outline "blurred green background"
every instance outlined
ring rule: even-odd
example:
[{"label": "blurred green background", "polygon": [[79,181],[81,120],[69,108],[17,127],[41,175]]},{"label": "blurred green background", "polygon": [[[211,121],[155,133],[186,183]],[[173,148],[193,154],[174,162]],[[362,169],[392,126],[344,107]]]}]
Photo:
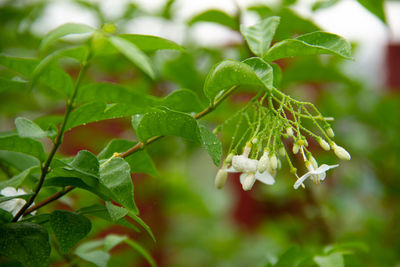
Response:
[{"label": "blurred green background", "polygon": [[[322,186],[310,185],[305,189],[293,190],[294,179],[285,165],[278,173],[274,187],[258,184],[250,192],[242,192],[237,176],[231,175],[222,191],[214,188],[214,179],[217,169],[207,155],[194,144],[176,138],[168,137],[147,147],[160,175],[154,177],[143,174],[134,174],[135,198],[143,219],[152,228],[158,243],[153,243],[146,233],[137,233],[127,228],[111,226],[102,220],[94,221],[90,239],[97,239],[112,233],[129,235],[151,252],[159,266],[267,266],[278,263],[282,266],[295,266],[289,261],[306,257],[301,266],[316,266],[311,259],[316,256],[323,260],[330,251],[340,251],[347,266],[400,266],[400,82],[400,45],[395,41],[400,28],[394,10],[400,11],[398,3],[392,2],[386,3],[386,19],[374,7],[368,11],[355,1],[259,1],[256,5],[250,1],[214,1],[210,4],[201,4],[190,1],[49,1],[0,1],[0,53],[16,56],[39,57],[38,50],[42,36],[50,30],[65,22],[82,22],[98,27],[106,23],[114,23],[120,32],[158,35],[173,40],[185,47],[187,51],[163,51],[150,54],[158,72],[158,79],[152,82],[122,57],[114,54],[95,58],[85,80],[116,82],[134,90],[162,97],[176,89],[185,88],[192,90],[205,100],[202,89],[204,79],[213,64],[227,58],[240,60],[251,56],[238,31],[239,23],[251,24],[261,17],[277,15],[282,19],[274,41],[321,29],[330,31],[346,29],[345,37],[352,41],[356,58],[356,62],[346,62],[330,56],[304,57],[277,62],[283,71],[280,89],[296,98],[314,102],[324,115],[335,118],[333,125],[337,141],[351,153],[352,159],[330,173]],[[32,120],[45,115],[60,114],[63,110],[63,101],[53,90],[44,88],[31,92],[24,90],[4,90],[0,89],[0,130],[12,130],[15,117],[24,115]],[[136,139],[128,119],[116,119],[79,127],[67,133],[60,152],[71,157],[83,148],[98,153],[113,138]],[[250,98],[247,92],[234,95],[204,120],[211,129],[228,118]],[[77,190],[46,209],[76,209],[96,203],[97,199],[83,191]],[[119,246],[114,249],[108,266],[147,266],[145,261],[127,246]],[[324,151],[315,143],[311,143],[311,149],[319,162],[334,163],[338,161],[333,154]],[[74,62],[62,61],[62,67],[75,78],[79,67]],[[228,146],[232,132],[225,131],[219,135],[224,146]],[[72,36],[58,43],[58,48],[80,41]],[[53,252],[54,266],[64,266],[66,261]],[[16,75],[0,67],[0,75],[11,78]],[[6,169],[1,169],[0,177],[4,177]],[[88,262],[81,262],[79,266],[89,266]],[[324,22],[327,28],[319,25],[318,21]],[[220,11],[202,13],[210,9]],[[357,30],[356,23],[362,30],[352,33]],[[352,18],[354,23],[346,25]]]}]

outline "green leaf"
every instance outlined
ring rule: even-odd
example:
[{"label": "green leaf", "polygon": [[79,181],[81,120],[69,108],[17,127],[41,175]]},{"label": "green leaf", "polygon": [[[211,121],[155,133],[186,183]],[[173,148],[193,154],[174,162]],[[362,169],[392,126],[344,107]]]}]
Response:
[{"label": "green leaf", "polygon": [[140,218],[135,214],[131,212],[128,213],[128,214],[130,218],[131,218],[145,229],[149,235],[150,235],[154,242],[156,242],[155,236],[154,236],[153,232],[152,232],[150,227]]},{"label": "green leaf", "polygon": [[116,36],[111,36],[109,39],[110,41],[114,46],[116,48],[133,63],[151,78],[154,79],[155,77],[155,73],[149,58],[140,50],[132,43],[123,38]]},{"label": "green leaf", "polygon": [[153,52],[159,50],[167,49],[172,50],[178,50],[182,51],[185,49],[179,45],[172,41],[156,36],[147,35],[133,34],[122,34],[117,36],[120,37],[134,44],[139,50],[147,52]]},{"label": "green leaf", "polygon": [[339,36],[334,34],[323,32],[315,32],[307,34],[298,37],[294,39],[288,39],[275,44],[268,51],[264,59],[268,61],[273,61],[282,58],[286,58],[296,56],[326,54],[336,55],[346,59],[352,59],[352,47],[346,40]]},{"label": "green leaf", "polygon": [[173,92],[166,97],[165,97],[161,103],[164,106],[176,111],[179,111],[187,113],[192,112],[199,112],[204,109],[204,107],[201,103],[198,97],[193,91],[186,89],[181,89]]},{"label": "green leaf", "polygon": [[35,140],[30,138],[23,138],[17,135],[10,135],[8,136],[1,136],[0,139],[0,150],[6,150],[10,151],[19,152],[33,156],[37,158],[42,162],[46,159],[46,154],[44,150],[43,144],[38,141]]},{"label": "green leaf", "polygon": [[203,125],[199,125],[200,134],[202,141],[202,145],[204,149],[208,152],[212,159],[215,165],[218,166],[220,165],[220,161],[222,156],[222,145],[218,138],[210,131],[204,126]]},{"label": "green leaf", "polygon": [[127,236],[123,236],[112,234],[110,234],[106,236],[104,240],[104,248],[106,251],[110,251],[112,249],[116,246],[120,244],[127,239]]},{"label": "green leaf", "polygon": [[188,25],[192,25],[198,22],[211,22],[219,24],[230,28],[234,30],[236,30],[239,28],[238,21],[233,17],[222,11],[218,10],[207,10],[193,17],[188,23]]},{"label": "green leaf", "polygon": [[23,171],[27,169],[33,167],[38,166],[40,165],[40,161],[36,158],[32,156],[17,152],[10,151],[0,150],[0,159],[3,163],[7,163],[15,168],[19,171]]},{"label": "green leaf", "polygon": [[154,267],[157,266],[154,259],[152,257],[146,249],[144,248],[139,244],[128,238],[127,237],[124,241],[125,243],[129,245],[134,249],[140,253],[147,261],[150,265],[150,266]]},{"label": "green leaf", "polygon": [[81,209],[77,211],[77,213],[82,214],[86,214],[94,216],[110,222],[116,223],[123,226],[131,229],[139,233],[139,229],[131,223],[130,223],[123,218],[119,219],[120,220],[115,221],[112,219],[108,209],[104,206],[100,204],[94,204],[94,205],[82,208]]},{"label": "green leaf", "polygon": [[338,3],[339,0],[319,0],[315,2],[314,2],[312,6],[312,11],[316,11],[322,9],[328,8]]},{"label": "green leaf", "polygon": [[[282,76],[282,71],[279,65],[275,63],[271,63],[270,65],[273,69],[273,86],[276,88],[281,88]],[[286,72],[285,73],[286,75]]]},{"label": "green leaf", "polygon": [[335,253],[325,256],[316,256],[314,257],[314,261],[316,262],[319,267],[343,267],[345,266],[344,263],[343,255],[340,253]]},{"label": "green leaf", "polygon": [[122,207],[120,207],[113,205],[111,201],[106,201],[106,207],[111,219],[115,222],[119,220],[128,214],[128,210]]},{"label": "green leaf", "polygon": [[47,133],[44,131],[36,124],[27,118],[19,117],[15,119],[15,123],[18,134],[20,137],[39,138],[43,138],[47,137]]},{"label": "green leaf", "polygon": [[262,59],[257,57],[253,57],[245,60],[243,62],[249,65],[263,83],[266,88],[271,89],[273,88],[273,81],[274,77],[273,72],[273,67]]},{"label": "green leaf", "polygon": [[81,87],[78,93],[76,101],[78,103],[96,101],[101,101],[111,103],[128,103],[133,106],[140,107],[144,109],[149,108],[156,105],[159,101],[157,98],[149,96],[145,94],[133,91],[123,87],[116,84],[106,83],[91,83],[82,87]]},{"label": "green leaf", "polygon": [[0,224],[0,250],[2,255],[18,261],[24,266],[31,267],[40,267],[49,265],[50,247],[48,234],[45,228],[36,224],[25,222],[19,222],[17,223],[12,223]]},{"label": "green leaf", "polygon": [[251,51],[256,55],[260,57],[264,57],[268,50],[273,39],[276,30],[280,22],[280,17],[274,16],[262,20],[256,24],[248,27],[241,25],[240,30],[246,41]]},{"label": "green leaf", "polygon": [[93,249],[100,246],[104,244],[103,240],[96,240],[94,241],[90,241],[81,245],[75,250],[75,254],[81,258],[96,265],[97,266],[102,267],[106,267],[110,257],[110,255],[106,252],[102,250],[98,249]]},{"label": "green leaf", "polygon": [[70,34],[76,34],[89,33],[94,31],[95,29],[87,25],[74,23],[66,23],[54,29],[47,34],[43,39],[40,46],[40,50],[42,51],[46,49],[52,44],[60,38]]},{"label": "green leaf", "polygon": [[384,5],[385,1],[383,0],[356,0],[369,11],[376,16],[384,23],[386,23],[386,18],[385,14]]},{"label": "green leaf", "polygon": [[[129,163],[130,169],[132,173],[145,173],[149,174],[153,176],[159,176],[157,171],[151,158],[145,150],[140,150],[123,159]],[[137,141],[132,141],[119,139],[115,139],[110,141],[107,145],[98,155],[98,160],[110,158],[113,154],[115,152],[121,153],[127,150],[137,144]]]},{"label": "green leaf", "polygon": [[113,194],[113,199],[115,200],[126,208],[136,213],[139,212],[134,201],[133,185],[130,173],[130,168],[128,163],[124,159],[120,158],[113,158],[102,166],[100,169],[100,179],[103,185],[105,185]]},{"label": "green leaf", "polygon": [[98,161],[96,156],[90,152],[89,151],[81,150],[74,159],[69,165],[75,169],[85,174],[94,175],[95,177],[99,177],[99,161]]},{"label": "green leaf", "polygon": [[13,217],[12,213],[9,212],[5,210],[1,209],[0,210],[0,224],[4,223],[11,222],[11,221],[13,218]]},{"label": "green leaf", "polygon": [[27,169],[26,169],[18,174],[7,180],[3,181],[0,182],[0,190],[6,187],[12,187],[16,188],[20,186],[29,175],[34,171],[39,170],[39,166],[35,166]]},{"label": "green leaf", "polygon": [[26,90],[27,86],[27,82],[21,81],[7,80],[9,79],[0,78],[0,93],[7,91],[22,91]]},{"label": "green leaf", "polygon": [[[73,83],[71,77],[67,74],[59,67],[55,64],[49,64],[41,70],[41,74],[38,79],[39,82],[59,92],[63,95],[69,96],[73,90]],[[0,64],[6,67],[19,73],[28,78],[33,79],[34,71],[39,64],[38,60],[30,58],[22,58],[0,55]]]},{"label": "green leaf", "polygon": [[301,255],[300,250],[298,246],[293,246],[288,249],[281,255],[280,256],[276,264],[272,266],[277,267],[296,266],[297,266],[296,263],[298,262]]},{"label": "green leaf", "polygon": [[233,86],[242,85],[259,86],[264,87],[264,85],[257,75],[250,66],[244,63],[232,60],[225,60],[215,65],[210,71],[206,78],[204,86],[204,92],[208,99],[213,103],[216,97],[220,95],[227,90],[233,87]]},{"label": "green leaf", "polygon": [[50,224],[52,228],[60,247],[61,253],[65,254],[78,242],[86,236],[90,232],[91,228],[91,223],[89,219],[82,215],[75,213],[67,211],[61,210],[57,210],[51,213],[50,220]]},{"label": "green leaf", "polygon": [[150,112],[145,114],[141,120],[137,128],[137,134],[139,139],[143,142],[147,141],[149,138],[162,135],[182,137],[195,142],[200,143],[200,138],[199,131],[196,120],[188,114],[170,110],[165,108],[166,109],[155,109]]},{"label": "green leaf", "polygon": [[86,125],[87,123],[110,119],[133,116],[131,115],[147,112],[148,108],[126,104],[125,103],[117,104],[107,104],[103,102],[91,102],[83,105],[71,112],[69,119],[66,126],[66,132],[72,128],[82,125]]}]

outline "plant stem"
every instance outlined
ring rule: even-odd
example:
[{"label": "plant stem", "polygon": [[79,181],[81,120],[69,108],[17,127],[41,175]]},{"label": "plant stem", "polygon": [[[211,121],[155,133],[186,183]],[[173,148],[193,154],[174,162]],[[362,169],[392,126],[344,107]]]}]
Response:
[{"label": "plant stem", "polygon": [[87,61],[90,57],[89,53],[86,59],[82,66],[80,71],[76,82],[74,88],[71,98],[67,101],[66,106],[66,110],[63,121],[52,148],[46,161],[44,165],[41,170],[41,175],[38,183],[32,196],[14,217],[12,221],[14,222],[18,221],[19,218],[24,215],[26,210],[30,207],[39,193],[44,182],[46,176],[49,170],[50,165],[60,145],[62,144],[63,136],[67,123],[70,114],[73,109],[73,105],[76,95],[84,74],[88,66]]},{"label": "plant stem", "polygon": [[[18,213],[14,218],[13,221],[17,221],[21,215],[25,215],[42,207],[58,199],[69,192],[76,187],[71,186],[67,186],[65,190],[58,192],[39,203],[33,206],[28,209],[28,207],[32,204],[34,199],[32,195],[31,199],[33,198],[32,202],[25,204],[24,206]],[[199,119],[205,116],[211,112],[224,100],[239,86],[233,86],[222,95],[219,99],[214,102],[214,104],[208,107],[202,111],[193,116],[194,119]],[[148,139],[145,143],[139,142],[135,145],[126,151],[118,154],[118,157],[124,158],[142,149],[147,145],[165,136],[155,136]],[[43,182],[42,180],[41,185],[39,180],[40,188],[43,183],[46,172],[43,177],[43,173],[44,167],[42,170]],[[84,68],[82,68],[81,70],[80,77],[83,72]],[[46,162],[50,159],[50,154]],[[69,115],[66,114],[67,119]],[[78,81],[76,85],[79,85]],[[71,104],[74,101],[70,101]],[[65,128],[64,122],[63,124],[64,128]],[[46,173],[48,170],[47,166]],[[21,213],[18,217],[16,216]],[[74,96],[77,94],[75,92]],[[52,147],[54,148],[56,144]],[[27,207],[24,209],[25,205]],[[80,82],[79,77],[78,80]]]}]

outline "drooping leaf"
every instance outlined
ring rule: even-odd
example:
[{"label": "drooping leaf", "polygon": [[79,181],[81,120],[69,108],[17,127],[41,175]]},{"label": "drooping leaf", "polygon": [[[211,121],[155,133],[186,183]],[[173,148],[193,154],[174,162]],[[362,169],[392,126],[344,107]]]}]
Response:
[{"label": "drooping leaf", "polygon": [[27,82],[21,81],[10,80],[2,78],[0,78],[0,93],[7,91],[20,91],[18,92],[25,90],[27,87]]},{"label": "drooping leaf", "polygon": [[42,267],[48,266],[49,262],[50,250],[49,237],[46,229],[39,225],[27,222],[20,222],[16,223],[12,223],[0,224],[0,250],[2,255],[18,261],[24,266],[29,267]]},{"label": "drooping leaf", "polygon": [[112,234],[108,234],[104,239],[104,248],[106,251],[110,251],[112,249],[116,246],[122,243],[126,238],[127,240],[127,236],[123,236]]},{"label": "drooping leaf", "polygon": [[97,101],[102,101],[110,103],[128,103],[133,106],[140,107],[144,109],[155,105],[159,102],[157,98],[148,96],[148,95],[134,91],[116,84],[106,83],[91,83],[81,87],[78,93],[76,100],[77,103]]},{"label": "drooping leaf", "polygon": [[[45,66],[41,72],[41,74],[38,79],[39,82],[57,91],[63,95],[68,96],[72,93],[73,89],[73,83],[71,77],[67,74],[59,67],[55,64],[50,64]],[[35,68],[39,65],[39,61],[35,59],[31,58],[22,58],[0,55],[0,64],[10,69],[19,73],[28,78],[32,79],[33,77]]]},{"label": "drooping leaf", "polygon": [[53,231],[59,244],[60,248],[62,254],[65,254],[90,232],[91,228],[91,223],[89,219],[82,215],[75,213],[67,211],[61,210],[57,210],[51,213],[50,220],[50,224]]},{"label": "drooping leaf", "polygon": [[243,62],[249,65],[263,83],[266,88],[271,89],[273,88],[273,79],[274,81],[273,69],[271,65],[266,62],[262,59],[257,57],[253,57],[245,60]]},{"label": "drooping leaf", "polygon": [[44,131],[37,125],[32,121],[26,118],[20,117],[19,117],[15,119],[15,123],[17,131],[19,136],[23,138],[25,137],[34,138],[43,138],[47,137],[47,133]]},{"label": "drooping leaf", "polygon": [[179,45],[172,41],[156,36],[147,35],[133,34],[122,34],[118,36],[132,43],[139,49],[142,51],[149,52],[153,52],[159,50],[167,49],[172,50],[178,50],[182,51],[185,49]]},{"label": "drooping leaf", "polygon": [[103,102],[91,102],[83,105],[71,112],[69,119],[66,126],[66,132],[72,128],[82,125],[86,125],[87,123],[116,118],[127,117],[148,111],[148,108],[121,103],[113,104],[107,104]]},{"label": "drooping leaf", "polygon": [[6,187],[12,187],[16,188],[20,186],[29,175],[33,172],[37,170],[39,170],[39,166],[35,166],[24,170],[25,171],[23,171],[7,180],[1,181],[0,184],[0,190]]},{"label": "drooping leaf", "polygon": [[199,125],[200,134],[202,141],[202,145],[203,147],[208,153],[211,157],[215,165],[218,166],[220,165],[220,161],[222,156],[222,145],[218,138],[216,137],[214,133],[213,133],[204,126],[203,125]]},{"label": "drooping leaf", "polygon": [[384,5],[385,1],[383,0],[356,0],[369,11],[377,17],[384,23],[386,23],[386,18],[385,14]]},{"label": "drooping leaf", "polygon": [[95,29],[92,27],[87,25],[74,23],[66,23],[56,28],[51,31],[43,38],[40,46],[40,50],[42,51],[48,48],[49,46],[60,38],[70,34],[76,34],[89,33],[94,31]]},{"label": "drooping leaf", "polygon": [[38,141],[35,140],[30,138],[23,138],[17,135],[11,135],[7,136],[1,136],[0,139],[0,150],[6,150],[10,151],[19,152],[33,156],[43,162],[46,158],[46,154],[44,150],[43,144]]},{"label": "drooping leaf", "polygon": [[196,120],[188,114],[170,110],[165,108],[166,109],[155,109],[152,111],[145,114],[141,120],[137,128],[137,134],[139,139],[144,142],[150,138],[156,136],[164,135],[171,136],[176,136],[188,139],[195,142],[200,143],[200,136],[199,131]]},{"label": "drooping leaf", "polygon": [[155,236],[154,235],[150,227],[140,218],[135,214],[131,212],[128,213],[128,214],[130,218],[131,218],[145,229],[149,235],[150,235],[154,242],[156,242]]},{"label": "drooping leaf", "polygon": [[244,85],[257,86],[264,87],[264,85],[257,75],[250,66],[244,63],[231,60],[225,60],[215,65],[210,71],[206,78],[204,88],[204,92],[208,99],[213,103],[216,97],[234,86],[240,85]]},{"label": "drooping leaf", "polygon": [[299,262],[301,254],[298,246],[293,246],[288,249],[281,255],[280,255],[278,260],[274,267],[280,267],[293,266],[297,266],[296,263]]},{"label": "drooping leaf", "polygon": [[268,61],[273,61],[282,58],[286,58],[296,56],[308,55],[327,54],[336,55],[346,59],[352,59],[352,49],[350,44],[346,40],[339,36],[334,34],[323,32],[315,32],[307,34],[298,37],[294,39],[288,39],[277,43],[270,48],[267,53],[264,59]]},{"label": "drooping leaf", "polygon": [[236,30],[239,28],[238,21],[233,17],[222,11],[218,10],[207,10],[193,17],[187,24],[192,25],[198,22],[211,22],[219,24],[230,28],[234,30]]},{"label": "drooping leaf", "polygon": [[85,243],[81,245],[76,249],[74,253],[81,258],[85,260],[94,264],[99,267],[106,267],[109,260],[110,256],[108,253],[103,250],[97,248],[104,244],[103,240],[93,240],[95,241],[90,241]]},{"label": "drooping leaf", "polygon": [[124,159],[120,158],[114,158],[105,164],[100,168],[100,179],[103,185],[105,185],[113,194],[113,199],[122,205],[126,208],[136,213],[139,212],[134,201],[133,185],[130,174],[130,168],[128,163]]},{"label": "drooping leaf", "polygon": [[181,89],[173,92],[164,98],[160,105],[162,105],[176,111],[187,112],[185,113],[194,112],[199,112],[204,109],[204,108],[200,101],[198,97],[193,91],[186,89]]},{"label": "drooping leaf", "polygon": [[332,253],[332,254],[325,256],[316,256],[314,257],[314,261],[316,262],[319,267],[344,267],[344,261],[342,253]]},{"label": "drooping leaf", "polygon": [[123,218],[118,219],[120,220],[115,221],[112,219],[110,214],[107,208],[104,206],[100,204],[94,204],[94,205],[82,208],[77,211],[77,213],[91,215],[104,220],[118,224],[131,229],[139,233],[139,229],[131,223],[130,223]]},{"label": "drooping leaf", "polygon": [[25,154],[17,152],[10,151],[0,150],[0,160],[4,163],[6,163],[12,166],[21,172],[27,169],[32,167],[39,166],[40,162],[38,159],[32,156]]},{"label": "drooping leaf", "polygon": [[280,18],[276,16],[272,16],[262,20],[254,25],[247,27],[241,24],[240,30],[246,41],[251,51],[256,55],[260,57],[264,57],[268,50],[273,39],[276,30],[280,22]]},{"label": "drooping leaf", "polygon": [[[152,160],[146,151],[147,150],[140,150],[123,159],[130,165],[131,172],[136,173],[146,173],[155,176],[159,176],[157,171]],[[119,139],[115,139],[110,141],[107,145],[98,155],[98,160],[110,158],[113,154],[115,152],[121,153],[127,150],[137,144],[137,142],[133,141]]]},{"label": "drooping leaf", "polygon": [[109,214],[112,220],[115,222],[119,220],[128,214],[128,210],[122,207],[115,206],[111,201],[107,201],[106,203],[106,207]]},{"label": "drooping leaf", "polygon": [[155,77],[155,73],[150,60],[143,52],[132,43],[125,39],[117,36],[111,36],[109,39],[110,41],[114,46],[116,48],[133,63],[151,78],[154,79]]},{"label": "drooping leaf", "polygon": [[157,266],[154,259],[153,258],[149,252],[138,243],[128,238],[127,237],[124,241],[125,243],[129,245],[134,249],[140,253],[147,261],[150,265],[150,266],[155,267]]}]

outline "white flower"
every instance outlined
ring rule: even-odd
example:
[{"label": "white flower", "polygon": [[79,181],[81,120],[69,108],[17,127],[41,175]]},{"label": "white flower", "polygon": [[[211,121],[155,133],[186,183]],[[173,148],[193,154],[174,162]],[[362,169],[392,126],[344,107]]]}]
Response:
[{"label": "white flower", "polygon": [[[26,201],[24,199],[16,198],[15,198],[10,200],[0,203],[0,208],[9,212],[14,216],[16,215],[21,208],[25,205]],[[15,188],[11,187],[6,187],[0,191],[0,194],[6,197],[8,197],[27,194],[24,190],[20,189],[16,190]]]},{"label": "white flower", "polygon": [[243,190],[247,191],[251,189],[255,182],[257,180],[265,184],[272,185],[275,181],[271,174],[267,171],[264,170],[262,173],[256,169],[258,168],[259,162],[258,160],[246,158],[243,154],[238,156],[234,156],[232,160],[232,166],[226,170],[229,172],[243,172],[240,176],[240,181],[242,185]]},{"label": "white flower", "polygon": [[297,180],[294,185],[294,188],[297,189],[308,177],[313,176],[313,178],[318,179],[315,181],[319,182],[325,179],[326,175],[326,171],[327,171],[330,169],[338,167],[340,165],[328,165],[324,164],[317,168],[314,168],[314,167],[311,162],[308,161],[308,165],[306,162],[306,165],[309,170],[309,172],[308,172],[299,178]]}]

